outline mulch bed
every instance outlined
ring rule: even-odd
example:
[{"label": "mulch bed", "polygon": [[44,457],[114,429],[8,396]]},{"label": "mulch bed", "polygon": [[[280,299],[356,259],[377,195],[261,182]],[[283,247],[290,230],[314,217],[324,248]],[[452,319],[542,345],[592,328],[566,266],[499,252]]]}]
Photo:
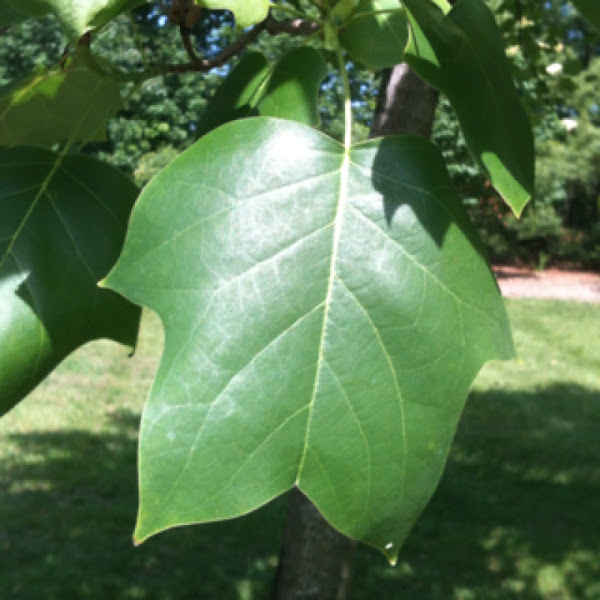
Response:
[{"label": "mulch bed", "polygon": [[568,271],[556,269],[550,269],[539,271],[524,268],[507,266],[494,266],[494,270],[501,290],[505,297],[524,297],[572,300],[581,302],[600,303],[600,274],[586,271]]}]

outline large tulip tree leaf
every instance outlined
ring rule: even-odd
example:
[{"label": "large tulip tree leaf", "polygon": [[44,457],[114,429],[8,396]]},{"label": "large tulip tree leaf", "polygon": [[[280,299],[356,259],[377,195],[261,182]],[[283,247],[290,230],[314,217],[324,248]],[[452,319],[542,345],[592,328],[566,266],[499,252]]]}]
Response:
[{"label": "large tulip tree leaf", "polygon": [[305,46],[289,50],[279,61],[270,66],[262,53],[251,53],[245,56],[218,88],[208,104],[198,124],[198,135],[202,136],[218,126],[235,119],[252,116],[270,116],[294,120],[308,125],[317,126],[320,121],[318,110],[318,95],[319,87],[327,72],[326,64],[320,52],[312,47]]},{"label": "large tulip tree leaf", "polygon": [[408,36],[408,25],[406,16],[397,0],[361,0],[357,7],[349,24],[340,32],[339,39],[341,44],[351,57],[371,69],[376,70],[396,65],[404,60],[403,55]]},{"label": "large tulip tree leaf", "polygon": [[518,216],[534,192],[534,158],[533,137],[530,124],[513,83],[500,32],[492,14],[482,0],[461,0],[448,12],[431,0],[404,0],[411,25],[411,36],[405,57],[407,61],[420,76],[446,95],[456,111],[467,145],[496,188]]},{"label": "large tulip tree leaf", "polygon": [[502,299],[437,150],[425,139],[407,136],[368,141],[347,151],[335,141],[304,125],[275,119],[257,118],[229,123],[207,135],[168,166],[145,189],[133,211],[124,250],[105,283],[133,301],[155,309],[164,324],[166,340],[163,357],[143,416],[140,445],[140,508],[135,536],[138,541],[171,526],[229,518],[249,512],[295,485],[304,491],[336,529],[381,549],[391,560],[437,485],[470,384],[484,361],[512,356],[512,344]]},{"label": "large tulip tree leaf", "polygon": [[13,9],[14,13],[20,13],[27,17],[39,17],[49,13],[54,14],[60,22],[71,41],[75,42],[86,32],[103,26],[120,14],[148,1],[147,0],[19,0],[4,0],[8,5],[7,10]]},{"label": "large tulip tree leaf", "polygon": [[72,63],[67,68],[48,71],[42,67],[0,97],[0,146],[31,145],[49,147],[59,142],[68,141],[84,142],[105,140],[106,122],[120,107],[122,103],[119,85],[114,80],[101,76],[78,64]]},{"label": "large tulip tree leaf", "polygon": [[137,194],[136,188],[128,178],[115,169],[88,157],[70,156],[62,157],[48,150],[18,147],[13,149],[0,148],[0,414],[5,413],[30,391],[64,358],[75,349],[90,340],[105,337],[131,346],[135,344],[140,310],[110,290],[101,290],[96,284],[114,264],[123,243],[128,216]]},{"label": "large tulip tree leaf", "polygon": [[573,0],[573,3],[584,16],[592,23],[597,27],[600,28],[600,2],[597,0]]}]

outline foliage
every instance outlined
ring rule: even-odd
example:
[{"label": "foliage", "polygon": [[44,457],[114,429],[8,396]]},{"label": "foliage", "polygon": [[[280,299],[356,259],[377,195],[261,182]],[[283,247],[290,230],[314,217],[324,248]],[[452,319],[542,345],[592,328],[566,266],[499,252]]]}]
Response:
[{"label": "foliage", "polygon": [[[594,114],[598,88],[594,87],[595,71],[593,56],[598,50],[598,34],[563,2],[541,3],[523,3],[510,0],[490,1],[503,33],[515,80],[534,124],[537,155],[535,195],[520,220],[511,215],[471,159],[450,105],[445,101],[440,102],[433,137],[447,161],[453,181],[465,196],[469,212],[493,261],[522,261],[536,266],[544,255],[552,261],[567,261],[598,268],[597,235],[598,227],[597,190],[598,166],[595,154],[598,142],[597,127],[587,125]],[[570,132],[564,127],[575,122],[579,125]]]},{"label": "foliage", "polygon": [[[32,145],[51,147],[59,142],[74,141],[86,142],[105,139],[106,122],[121,106],[120,89],[116,82],[109,78],[100,76],[74,61],[69,61],[64,67],[48,71],[43,67],[37,69],[33,74],[6,90],[0,99],[0,111],[2,115],[2,129],[0,133],[0,146]],[[47,115],[42,131],[37,127],[38,121],[35,115],[40,112]],[[90,91],[95,98],[94,110],[80,110],[89,101]],[[78,119],[72,116],[82,114]]]},{"label": "foliage", "polygon": [[1,166],[0,195],[4,200],[0,233],[0,254],[1,258],[0,301],[3,311],[0,339],[2,354],[0,385],[0,415],[4,413],[20,400],[63,359],[74,350],[89,340],[104,337],[135,346],[139,310],[108,290],[101,290],[95,285],[115,260],[122,245],[127,218],[136,195],[135,186],[119,172],[88,157],[66,156],[39,149],[18,147],[13,149],[0,148]]},{"label": "foliage", "polygon": [[44,67],[48,69],[54,67],[58,62],[64,49],[66,39],[54,18],[49,16],[38,20],[29,20],[16,27],[12,28],[0,36],[0,88],[4,89],[18,81],[24,79],[37,68]]},{"label": "foliage", "polygon": [[[72,347],[99,334],[95,318],[114,327],[104,334],[128,342],[138,323],[137,303],[156,308],[165,328],[165,349],[142,421],[140,455],[141,503],[136,534],[138,540],[175,525],[229,518],[248,512],[297,484],[340,531],[379,548],[393,563],[402,542],[438,483],[469,386],[483,362],[512,356],[512,343],[504,306],[476,235],[451,184],[438,150],[429,142],[410,135],[353,143],[352,92],[344,48],[358,60],[379,67],[405,57],[423,77],[444,91],[459,117],[466,144],[507,205],[519,214],[533,191],[533,139],[503,52],[500,31],[484,1],[404,0],[383,19],[367,10],[380,4],[354,1],[278,2],[265,19],[266,0],[200,2],[204,7],[234,10],[237,27],[206,9],[194,26],[199,11],[189,2],[174,3],[169,16],[175,27],[154,27],[152,40],[139,32],[161,18],[150,4],[139,6],[129,21],[121,13],[140,2],[124,0],[41,0],[28,8],[55,14],[72,44],[67,53],[97,76],[119,84],[129,112],[112,121],[105,147],[86,129],[84,148],[133,171],[144,154],[160,161],[201,133],[205,135],[158,173],[144,188],[131,215],[121,256],[114,264],[131,204],[131,188],[111,165],[100,165],[71,151],[81,129],[70,131],[40,163],[36,150],[19,147],[4,150],[14,163],[39,170],[38,180],[28,188],[22,170],[17,181],[5,172],[2,177],[0,283],[13,317],[2,320],[0,356],[10,391],[1,398],[8,409]],[[341,143],[319,132],[316,93],[328,63],[335,74],[322,85],[341,91],[342,119]],[[247,55],[233,71],[230,60],[260,41],[260,34],[280,38],[288,54],[257,60]],[[397,41],[395,52],[385,53],[364,37],[373,25]],[[90,85],[74,123],[106,105]],[[220,77],[198,75],[216,69],[229,74],[210,105],[205,103]],[[77,201],[72,182],[77,182],[103,220]],[[212,25],[227,31],[226,48],[214,48]],[[85,279],[86,291],[68,298],[68,283]],[[43,235],[53,240],[57,250],[39,252]],[[33,111],[27,113],[40,129],[47,116]],[[192,41],[191,25],[203,34],[204,46]],[[51,358],[46,362],[28,348],[42,348]],[[291,50],[304,35],[311,39],[305,48]],[[33,300],[21,293],[22,282],[35,292]],[[121,308],[103,306],[100,297],[113,299]],[[112,267],[100,290],[93,285]],[[179,77],[201,82],[179,87]],[[7,356],[25,357],[14,365]],[[121,148],[109,147],[120,136]]]}]

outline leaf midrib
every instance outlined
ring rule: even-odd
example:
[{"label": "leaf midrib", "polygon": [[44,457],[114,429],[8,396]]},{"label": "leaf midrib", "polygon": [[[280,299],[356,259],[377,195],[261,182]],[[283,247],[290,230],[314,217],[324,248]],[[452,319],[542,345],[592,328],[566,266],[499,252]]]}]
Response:
[{"label": "leaf midrib", "polygon": [[299,485],[306,458],[311,425],[322,366],[324,362],[324,349],[326,333],[332,294],[336,276],[336,267],[343,220],[343,216],[348,194],[348,185],[351,161],[350,156],[351,146],[345,144],[343,152],[343,158],[340,170],[340,187],[336,205],[334,221],[335,225],[332,240],[332,247],[327,290],[324,305],[323,323],[321,329],[321,335],[312,394],[309,406],[303,450],[299,465],[295,484]]}]

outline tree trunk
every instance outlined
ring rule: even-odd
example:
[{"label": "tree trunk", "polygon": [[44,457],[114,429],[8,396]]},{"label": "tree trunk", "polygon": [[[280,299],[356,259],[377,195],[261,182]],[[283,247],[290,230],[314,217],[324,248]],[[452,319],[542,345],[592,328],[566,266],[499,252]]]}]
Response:
[{"label": "tree trunk", "polygon": [[391,69],[383,70],[377,105],[370,134],[371,137],[401,134],[414,134],[429,138],[431,134],[434,117],[439,95],[437,91],[418,77],[407,64],[403,63]]},{"label": "tree trunk", "polygon": [[310,501],[298,490],[294,489],[290,494],[288,512],[273,596],[273,600],[346,600],[352,566],[352,559],[355,542],[333,529],[326,521]]},{"label": "tree trunk", "polygon": [[[295,488],[290,494],[288,514],[273,593],[272,600],[347,600],[352,570],[352,560],[355,543],[332,528],[325,520],[310,501]],[[377,108],[370,133],[371,137],[407,133],[430,137],[431,131],[439,93],[418,78],[405,63],[383,72]]]}]

